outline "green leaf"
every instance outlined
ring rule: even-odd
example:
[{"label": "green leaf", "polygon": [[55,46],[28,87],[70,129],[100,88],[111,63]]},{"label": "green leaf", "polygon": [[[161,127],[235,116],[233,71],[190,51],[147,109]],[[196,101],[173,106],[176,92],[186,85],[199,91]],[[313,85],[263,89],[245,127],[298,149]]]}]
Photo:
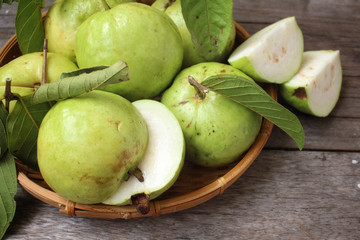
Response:
[{"label": "green leaf", "polygon": [[7,146],[6,129],[6,119],[8,115],[8,113],[4,106],[2,101],[0,101],[0,159],[6,151],[7,150]]},{"label": "green leaf", "polygon": [[14,197],[16,193],[17,189],[17,177],[14,157],[8,152],[0,159],[0,239],[2,238],[14,217],[16,208],[16,202],[14,201]]},{"label": "green leaf", "polygon": [[232,75],[218,75],[207,78],[202,84],[202,85],[210,90],[229,98],[245,106],[261,115],[265,118],[272,122],[277,126],[288,134],[296,143],[300,150],[303,149],[305,137],[302,125],[296,116],[287,109],[274,100],[258,85],[254,82],[244,77]]},{"label": "green leaf", "polygon": [[47,102],[39,104],[32,104],[31,97],[32,99],[32,94],[24,97],[19,97],[12,112],[8,117],[7,122],[8,144],[9,151],[15,156],[19,159],[25,164],[33,169],[38,170],[37,159],[37,142],[38,130],[42,121],[46,114],[55,103],[53,102]]},{"label": "green leaf", "polygon": [[34,104],[45,102],[47,101],[62,100],[67,98],[79,96],[95,89],[105,86],[109,84],[113,84],[129,80],[129,71],[128,67],[126,63],[122,61],[119,61],[114,64],[110,66],[99,66],[91,68],[80,69],[70,73],[63,73],[57,81],[47,84],[41,86],[34,92],[32,100]]},{"label": "green leaf", "polygon": [[213,61],[219,58],[224,52],[233,27],[233,18],[232,14],[233,2],[232,0],[181,0],[182,13],[187,27],[191,34],[194,43],[200,55],[209,61]]},{"label": "green leaf", "polygon": [[43,50],[44,34],[42,22],[41,9],[44,5],[44,0],[20,0],[18,6],[15,21],[16,34],[20,49],[23,54],[34,52],[39,52]]}]

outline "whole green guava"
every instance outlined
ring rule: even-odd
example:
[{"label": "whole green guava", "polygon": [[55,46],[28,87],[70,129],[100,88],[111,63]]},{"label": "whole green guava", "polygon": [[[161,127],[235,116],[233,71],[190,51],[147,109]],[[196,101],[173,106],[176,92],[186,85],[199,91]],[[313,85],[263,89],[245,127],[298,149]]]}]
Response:
[{"label": "whole green guava", "polygon": [[238,103],[235,102],[230,99],[213,92],[207,93],[205,98],[201,99],[197,94],[196,90],[189,84],[188,75],[192,76],[196,81],[200,83],[210,76],[226,74],[233,74],[251,79],[240,71],[228,65],[219,63],[211,62],[213,63],[202,63],[195,65],[180,72],[175,79],[173,84],[163,95],[161,101],[174,113],[180,124],[184,134],[186,145],[186,158],[199,165],[210,167],[222,166],[234,161],[250,147],[254,141],[260,129],[262,120],[261,116]]},{"label": "whole green guava", "polygon": [[44,30],[45,28],[45,36],[48,40],[48,48],[50,52],[60,53],[75,62],[76,62],[75,55],[75,38],[78,27],[89,17],[94,13],[107,10],[112,7],[124,2],[129,2],[134,0],[111,0],[106,1],[102,0],[56,0],[50,7],[45,19]]},{"label": "whole green guava", "polygon": [[119,60],[123,60],[129,65],[130,77],[130,81],[120,83],[107,86],[102,89],[104,90],[116,93],[132,101],[141,98],[152,98],[156,96],[169,86],[180,68],[182,63],[183,53],[181,37],[176,26],[166,14],[156,9],[144,4],[136,3],[124,3],[104,12],[99,12],[93,15],[84,22],[79,28],[76,37],[76,44],[75,49],[77,61],[80,68],[101,65],[110,65]]},{"label": "whole green guava", "polygon": [[46,183],[57,193],[72,201],[85,204],[99,203],[110,197],[127,177],[129,170],[133,170],[138,164],[146,150],[148,139],[148,133],[145,121],[139,112],[129,101],[118,95],[102,91],[93,91],[80,97],[72,98],[58,102],[46,115],[41,124],[38,136],[38,143],[37,148],[39,169]]},{"label": "whole green guava", "polygon": [[[198,63],[205,62],[209,62],[204,57],[200,55],[192,39],[191,33],[189,31],[187,27],[182,13],[181,2],[180,0],[156,0],[151,6],[165,12],[174,22],[177,26],[180,32],[182,38],[184,53],[184,55],[182,67],[184,68],[189,67]],[[234,22],[232,25],[232,30],[230,35],[228,39],[227,38],[227,43],[225,51],[216,59],[211,59],[210,61],[220,62],[224,62],[227,58],[231,51],[234,45],[235,41],[236,32]]]}]

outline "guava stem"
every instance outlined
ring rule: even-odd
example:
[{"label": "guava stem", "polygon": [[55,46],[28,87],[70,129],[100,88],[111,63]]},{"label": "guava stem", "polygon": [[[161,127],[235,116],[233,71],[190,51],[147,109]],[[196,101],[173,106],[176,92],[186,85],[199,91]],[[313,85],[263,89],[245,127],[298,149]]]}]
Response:
[{"label": "guava stem", "polygon": [[140,193],[140,194],[133,195],[131,198],[131,201],[133,205],[137,205],[136,206],[137,211],[144,215],[145,215],[150,212],[150,197],[149,195],[144,193]]},{"label": "guava stem", "polygon": [[137,167],[133,170],[128,172],[130,173],[129,174],[134,176],[141,182],[145,181],[144,180],[143,174],[141,170]]},{"label": "guava stem", "polygon": [[196,95],[198,99],[202,100],[205,99],[206,95],[209,91],[208,89],[200,84],[190,75],[189,74],[188,78],[190,85],[192,85],[195,89],[197,93]]},{"label": "guava stem", "polygon": [[46,74],[47,58],[47,40],[48,39],[44,38],[43,55],[43,59],[42,74],[42,78],[41,85],[43,85],[47,82],[46,78]]},{"label": "guava stem", "polygon": [[9,111],[10,103],[10,101],[14,99],[14,97],[12,93],[11,92],[11,80],[12,79],[8,78],[6,80],[5,92],[4,93],[5,103],[5,107],[7,111]]}]

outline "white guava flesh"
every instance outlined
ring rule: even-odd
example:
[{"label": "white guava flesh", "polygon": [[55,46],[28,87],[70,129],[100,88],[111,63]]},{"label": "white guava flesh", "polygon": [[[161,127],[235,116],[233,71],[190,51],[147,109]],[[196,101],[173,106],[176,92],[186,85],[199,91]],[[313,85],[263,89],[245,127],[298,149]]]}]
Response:
[{"label": "white guava flesh", "polygon": [[231,65],[241,70],[254,79],[258,81],[276,83],[283,83],[291,79],[299,69],[301,63],[304,46],[304,42],[302,32],[297,23],[295,17],[288,17],[273,24],[261,30],[253,35],[238,47],[231,55],[228,60]]},{"label": "white guava flesh", "polygon": [[144,181],[140,182],[135,176],[131,176],[127,181],[122,183],[117,191],[108,199],[102,203],[113,205],[120,205],[129,204],[132,196],[144,193],[150,195],[150,199],[155,198],[172,186],[178,177],[184,163],[185,145],[182,131],[178,122],[174,116],[162,103],[152,100],[138,100],[133,103],[145,120],[148,128],[149,136],[148,145],[144,155],[138,166],[143,175]]},{"label": "white guava flesh", "polygon": [[310,51],[304,53],[301,67],[299,71],[292,79],[281,86],[280,91],[285,100],[291,105],[303,112],[317,116],[322,117],[328,116],[335,106],[339,98],[342,82],[342,70],[339,51],[323,50],[318,51]]}]

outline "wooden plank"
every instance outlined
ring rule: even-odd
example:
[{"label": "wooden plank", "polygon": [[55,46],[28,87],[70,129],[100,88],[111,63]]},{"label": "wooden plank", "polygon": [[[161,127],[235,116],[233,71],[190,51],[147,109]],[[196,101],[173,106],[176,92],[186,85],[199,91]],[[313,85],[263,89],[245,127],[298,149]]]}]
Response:
[{"label": "wooden plank", "polygon": [[[320,118],[308,116],[301,114],[297,114],[303,126],[305,133],[305,144],[304,149],[321,150],[329,150],[352,151],[360,151],[360,120],[357,118],[334,118],[330,117],[326,118]],[[290,149],[298,149],[290,137],[277,127],[275,127],[269,140],[266,146],[267,148]]]},{"label": "wooden plank", "polygon": [[353,98],[360,98],[360,84],[359,77],[353,77],[345,76],[343,79],[342,89],[340,95],[340,97]]},{"label": "wooden plank", "polygon": [[252,1],[234,0],[234,17],[241,22],[254,23],[269,23],[273,22],[273,19],[280,19],[289,16],[295,16],[300,19],[312,22],[327,22],[332,21],[336,23],[347,23],[358,24],[360,19],[360,15],[358,13],[360,9],[360,2],[356,0],[346,0],[342,1],[330,0],[296,0],[288,1],[278,0],[256,1]]},{"label": "wooden plank", "polygon": [[12,29],[0,29],[0,50],[3,47],[13,34],[15,34],[15,29],[14,29],[10,28]]},{"label": "wooden plank", "polygon": [[290,16],[296,16],[299,25],[303,31],[305,43],[305,50],[336,49],[340,49],[343,65],[344,75],[349,76],[360,76],[360,69],[356,66],[360,66],[360,42],[358,41],[359,35],[355,33],[355,29],[360,29],[360,15],[356,13],[360,12],[360,5],[359,1],[353,0],[349,0],[345,3],[342,1],[320,0],[305,0],[285,1],[271,0],[269,1],[234,1],[234,18],[244,26],[250,33],[254,33],[264,27],[282,18]]},{"label": "wooden plank", "polygon": [[[130,220],[106,220],[82,218],[72,218],[59,214],[56,208],[45,205],[22,191],[15,197],[18,204],[16,217],[4,239],[146,239],[251,239],[277,239],[357,239],[360,233],[360,217],[358,209],[360,209],[360,190],[357,185],[360,180],[353,177],[360,175],[360,153],[348,153],[297,151],[280,151],[268,150],[262,152],[247,172],[233,185],[221,195],[197,207],[177,213],[154,218]],[[356,165],[353,160],[359,161]]]},{"label": "wooden plank", "polygon": [[15,17],[16,8],[15,6],[16,4],[13,5],[3,4],[0,10],[0,49],[4,46],[8,39],[14,34],[15,34],[15,27],[14,23]]}]

